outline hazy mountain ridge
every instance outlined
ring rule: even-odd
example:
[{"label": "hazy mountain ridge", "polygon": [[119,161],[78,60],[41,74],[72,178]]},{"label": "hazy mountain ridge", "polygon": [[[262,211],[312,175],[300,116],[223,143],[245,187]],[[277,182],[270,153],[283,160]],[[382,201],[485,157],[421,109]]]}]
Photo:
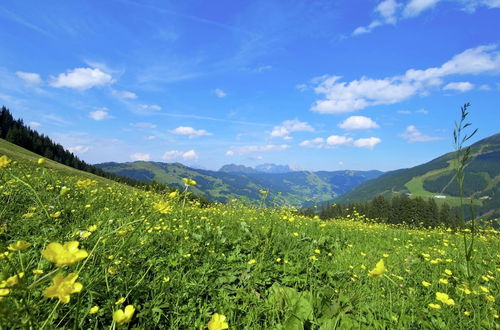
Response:
[{"label": "hazy mountain ridge", "polygon": [[106,171],[139,180],[154,181],[183,188],[182,177],[188,177],[197,181],[197,185],[191,188],[194,193],[218,201],[224,202],[234,198],[242,199],[254,203],[259,201],[262,197],[260,190],[267,190],[270,194],[268,201],[272,201],[278,204],[288,204],[298,206],[308,205],[312,203],[328,201],[338,195],[342,194],[365,181],[379,176],[382,172],[378,171],[320,171],[316,172],[304,171],[296,171],[282,172],[288,167],[271,164],[266,164],[259,169],[281,172],[279,173],[263,173],[250,167],[232,164],[223,166],[219,171],[204,170],[191,168],[178,163],[168,163],[136,161],[137,162],[119,163],[112,162],[94,165]]}]

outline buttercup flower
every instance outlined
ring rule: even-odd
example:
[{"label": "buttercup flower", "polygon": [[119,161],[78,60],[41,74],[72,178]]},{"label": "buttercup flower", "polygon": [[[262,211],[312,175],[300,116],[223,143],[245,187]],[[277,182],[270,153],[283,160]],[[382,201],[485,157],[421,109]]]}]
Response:
[{"label": "buttercup flower", "polygon": [[171,212],[172,208],[172,206],[167,203],[163,201],[160,201],[160,202],[153,204],[153,208],[159,212],[163,214],[165,214]]},{"label": "buttercup flower", "polygon": [[437,300],[449,306],[451,306],[455,304],[454,300],[450,298],[449,297],[447,294],[439,292],[436,292],[436,300]]},{"label": "buttercup flower", "polygon": [[211,319],[208,323],[208,329],[211,330],[217,330],[228,329],[229,327],[227,322],[226,321],[226,316],[216,313],[214,314],[213,314]]},{"label": "buttercup flower", "polygon": [[2,155],[0,158],[0,168],[3,168],[8,166],[8,165],[13,161],[5,155]]},{"label": "buttercup flower", "polygon": [[189,178],[184,178],[182,179],[186,186],[194,186],[198,183],[194,180]]},{"label": "buttercup flower", "polygon": [[83,289],[83,285],[81,283],[77,283],[76,280],[79,276],[75,273],[69,273],[66,277],[62,274],[58,274],[52,279],[53,285],[44,290],[44,295],[49,298],[59,298],[59,301],[63,303],[68,303],[70,300],[70,294],[79,292]]},{"label": "buttercup flower", "polygon": [[87,257],[88,253],[86,250],[78,249],[79,241],[70,241],[62,245],[56,242],[50,243],[42,252],[42,256],[48,260],[54,263],[58,266],[70,265]]},{"label": "buttercup flower", "polygon": [[9,250],[14,251],[20,251],[24,250],[28,248],[33,244],[31,243],[29,243],[23,240],[19,240],[19,241],[10,244],[8,248]]},{"label": "buttercup flower", "polygon": [[37,162],[39,165],[43,165],[45,163],[45,159],[43,158],[39,158]]},{"label": "buttercup flower", "polygon": [[368,276],[373,277],[377,277],[384,274],[386,271],[386,270],[383,259],[379,259],[381,260],[376,264],[375,268],[370,271],[369,270]]},{"label": "buttercup flower", "polygon": [[99,310],[100,309],[99,306],[96,305],[96,306],[91,307],[89,311],[89,314],[96,314]]},{"label": "buttercup flower", "polygon": [[135,309],[133,305],[127,305],[124,310],[120,309],[118,310],[113,313],[113,320],[117,322],[119,325],[124,324],[130,322],[131,319],[135,311]]}]

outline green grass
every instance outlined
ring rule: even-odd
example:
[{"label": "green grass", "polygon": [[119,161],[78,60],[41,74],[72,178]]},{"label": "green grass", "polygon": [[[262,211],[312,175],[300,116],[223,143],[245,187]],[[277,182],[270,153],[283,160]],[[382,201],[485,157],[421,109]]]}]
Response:
[{"label": "green grass", "polygon": [[[361,217],[324,221],[298,216],[293,209],[268,209],[244,206],[238,202],[201,207],[194,201],[185,203],[182,195],[174,198],[140,190],[89,175],[49,161],[37,166],[37,156],[3,142],[0,154],[8,154],[15,162],[0,169],[0,287],[0,328],[104,328],[117,326],[112,316],[114,311],[132,304],[136,310],[130,321],[121,327],[138,328],[205,329],[214,313],[225,315],[230,329],[287,329],[416,328],[463,329],[498,328],[500,241],[498,230],[484,230],[478,235],[473,263],[473,277],[466,278],[461,234],[440,230],[414,230],[403,227],[372,223]],[[63,242],[78,241],[90,256],[68,266],[58,267],[41,255],[50,242]],[[44,293],[57,273],[67,275],[75,272],[84,289],[71,294],[69,303],[58,303],[58,298],[48,298]],[[385,263],[386,273],[374,278],[367,275],[382,258]],[[10,251],[8,246],[20,240],[33,244],[22,251]],[[455,303],[449,306],[436,300],[436,292],[446,293]],[[13,284],[13,275],[24,273],[17,284]],[[97,314],[88,314],[92,306],[100,306]],[[440,304],[441,310],[432,309],[428,304]],[[430,286],[423,286],[422,281],[430,282]]]},{"label": "green grass", "polygon": [[[446,203],[452,207],[460,206],[460,198],[455,196],[451,196],[443,193],[433,193],[425,190],[423,186],[424,181],[429,178],[438,176],[453,170],[452,162],[449,160],[449,166],[445,168],[429,171],[423,175],[419,176],[413,178],[404,185],[414,197],[432,198],[436,195],[442,195],[447,197],[444,199],[435,199],[436,203],[439,205]],[[473,205],[480,206],[482,205],[482,201],[474,198],[472,201]],[[464,199],[470,203],[471,199]]]}]

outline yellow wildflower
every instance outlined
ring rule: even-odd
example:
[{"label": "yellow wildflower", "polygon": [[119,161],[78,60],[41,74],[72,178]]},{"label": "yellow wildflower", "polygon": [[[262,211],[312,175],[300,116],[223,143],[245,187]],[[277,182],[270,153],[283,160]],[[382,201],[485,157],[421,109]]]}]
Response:
[{"label": "yellow wildflower", "polygon": [[130,322],[135,311],[135,309],[133,305],[127,305],[124,310],[120,309],[118,310],[113,313],[113,320],[117,322],[119,325],[124,324]]},{"label": "yellow wildflower", "polygon": [[39,165],[43,165],[45,163],[45,159],[43,158],[39,158],[37,162]]},{"label": "yellow wildflower", "polygon": [[14,251],[20,251],[24,250],[28,248],[33,244],[31,243],[29,243],[23,240],[19,240],[19,241],[10,244],[8,248],[9,250]]},{"label": "yellow wildflower", "polygon": [[173,198],[177,197],[179,193],[178,193],[177,189],[176,191],[174,191],[168,194],[168,196],[169,198]]},{"label": "yellow wildflower", "polygon": [[299,233],[295,232],[294,231],[293,236],[298,237],[299,235]]},{"label": "yellow wildflower", "polygon": [[436,292],[436,300],[437,300],[449,306],[451,306],[455,304],[454,300],[450,298],[449,297],[447,294],[439,292]]},{"label": "yellow wildflower", "polygon": [[182,179],[186,186],[194,186],[198,183],[194,180],[189,178],[184,178]]},{"label": "yellow wildflower", "polygon": [[78,277],[77,273],[69,273],[66,277],[62,274],[58,274],[52,278],[53,285],[44,290],[44,295],[49,298],[59,298],[59,301],[63,303],[68,303],[70,300],[70,294],[79,292],[83,289],[83,285],[81,283],[75,282]]},{"label": "yellow wildflower", "polygon": [[256,260],[254,259],[252,259],[248,261],[248,264],[251,265],[256,263]]},{"label": "yellow wildflower", "polygon": [[2,155],[0,158],[0,168],[3,168],[8,166],[12,161],[10,158],[5,155]]},{"label": "yellow wildflower", "polygon": [[40,275],[44,273],[44,271],[40,269],[36,269],[31,272],[35,275]]},{"label": "yellow wildflower", "polygon": [[441,309],[441,305],[432,303],[429,303],[428,306],[432,308],[437,310],[440,309]]},{"label": "yellow wildflower", "polygon": [[444,284],[448,284],[448,280],[446,279],[439,279],[439,283]]},{"label": "yellow wildflower", "polygon": [[163,201],[160,201],[160,202],[153,204],[153,208],[159,212],[163,214],[165,214],[171,212],[172,208],[172,206],[167,203]]},{"label": "yellow wildflower", "polygon": [[495,298],[491,295],[487,295],[486,294],[485,299],[490,302],[495,302]]},{"label": "yellow wildflower", "polygon": [[469,311],[465,311],[462,313],[466,316],[470,316],[471,313]]},{"label": "yellow wildflower", "polygon": [[119,298],[115,303],[115,305],[118,305],[123,303],[123,301],[124,303],[126,299],[123,297]]},{"label": "yellow wildflower", "polygon": [[320,254],[321,253],[320,249],[315,249],[314,251],[316,254]]},{"label": "yellow wildflower", "polygon": [[99,306],[95,305],[96,306],[91,307],[89,311],[89,314],[96,314],[99,310],[100,309]]},{"label": "yellow wildflower", "polygon": [[97,226],[96,225],[92,225],[90,226],[86,229],[90,232],[95,232],[97,230]]},{"label": "yellow wildflower", "polygon": [[491,291],[486,287],[482,286],[478,287],[481,288],[479,289],[485,293],[489,293]]},{"label": "yellow wildflower", "polygon": [[422,281],[422,285],[426,287],[432,286],[430,285],[432,284],[426,281]]},{"label": "yellow wildflower", "polygon": [[451,276],[452,275],[452,271],[448,269],[445,269],[444,272],[446,275]]},{"label": "yellow wildflower", "polygon": [[88,251],[82,249],[78,249],[79,241],[71,241],[65,243],[62,245],[56,242],[50,243],[42,252],[42,256],[48,260],[54,263],[58,266],[70,265],[87,257],[88,255]]},{"label": "yellow wildflower", "polygon": [[381,260],[376,264],[375,268],[370,271],[369,270],[368,276],[373,277],[377,277],[384,274],[386,271],[386,270],[383,259],[379,259]]},{"label": "yellow wildflower", "polygon": [[163,279],[163,283],[168,283],[170,281],[170,277],[164,277]]},{"label": "yellow wildflower", "polygon": [[226,321],[226,317],[227,316],[216,313],[214,314],[213,314],[211,319],[208,323],[208,329],[211,330],[219,330],[228,329],[229,327],[227,322]]}]

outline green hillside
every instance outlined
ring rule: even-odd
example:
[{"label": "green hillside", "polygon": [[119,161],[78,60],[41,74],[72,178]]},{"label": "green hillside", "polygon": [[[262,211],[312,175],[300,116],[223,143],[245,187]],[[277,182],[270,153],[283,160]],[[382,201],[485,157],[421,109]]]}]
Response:
[{"label": "green hillside", "polygon": [[265,190],[270,192],[265,201],[270,205],[286,205],[303,206],[330,200],[337,195],[342,194],[367,180],[377,177],[382,172],[376,171],[337,171],[333,172],[321,171],[317,172],[301,171],[282,173],[261,173],[250,169],[235,165],[223,167],[221,171],[210,171],[190,168],[178,163],[168,163],[137,161],[126,163],[105,163],[94,165],[97,167],[114,174],[148,182],[153,181],[173,186],[183,187],[182,178],[186,177],[194,179],[198,184],[192,189],[195,194],[217,201],[224,202],[234,199],[241,199],[250,203],[260,202],[263,196],[259,190]]},{"label": "green hillside", "polygon": [[401,225],[376,224],[359,215],[327,221],[301,216],[294,209],[250,207],[237,203],[203,205],[193,200],[185,200],[183,195],[167,196],[114,182],[49,161],[39,165],[39,157],[19,147],[2,141],[0,149],[0,329],[102,329],[106,328],[159,329],[239,329],[333,329],[386,328],[493,329],[498,328],[498,263],[499,232],[490,228],[479,228],[481,237],[474,244],[473,275],[468,278],[463,254],[463,237],[461,232],[439,229],[413,230]]},{"label": "green hillside", "polygon": [[[445,202],[453,206],[459,205],[458,187],[454,179],[454,151],[421,165],[407,169],[402,169],[385,173],[378,178],[364,183],[336,199],[336,202],[346,203],[371,200],[379,194],[389,198],[395,195],[409,194],[413,197],[423,197],[434,198],[439,203]],[[492,216],[499,216],[500,198],[500,133],[474,143],[471,147],[471,159],[466,171],[464,186],[464,192],[468,201],[472,200],[477,207],[480,214]],[[442,198],[435,198],[437,194]]]}]

